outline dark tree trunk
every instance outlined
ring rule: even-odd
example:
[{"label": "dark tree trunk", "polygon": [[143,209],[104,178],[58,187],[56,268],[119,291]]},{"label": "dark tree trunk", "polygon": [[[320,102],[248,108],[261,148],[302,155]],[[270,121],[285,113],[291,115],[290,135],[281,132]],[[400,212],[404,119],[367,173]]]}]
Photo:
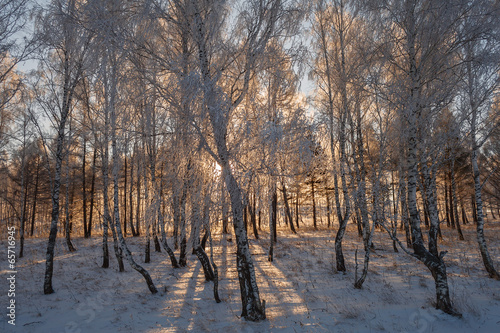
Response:
[{"label": "dark tree trunk", "polygon": [[[86,140],[85,135],[83,141],[82,162],[82,202],[83,222],[84,234],[84,238],[88,238],[88,228],[87,224],[88,220],[87,211],[87,192],[86,185],[87,187],[86,176]],[[85,113],[84,116],[85,118]]]},{"label": "dark tree trunk", "polygon": [[259,208],[258,217],[258,229],[261,230],[262,230],[261,227],[261,211]]},{"label": "dark tree trunk", "polygon": [[248,235],[248,204],[247,202],[244,206],[243,218],[244,222],[245,230],[247,233]]},{"label": "dark tree trunk", "polygon": [[277,190],[275,186],[273,193],[272,194],[272,208],[271,208],[273,213],[272,216],[272,221],[273,228],[272,235],[274,243],[278,242],[277,241],[277,195]]},{"label": "dark tree trunk", "polygon": [[452,228],[454,229],[456,228],[455,217],[455,213],[454,208],[455,208],[454,204],[452,186],[452,177],[451,172],[452,174],[451,168],[450,168],[448,180],[449,180],[448,185],[448,194],[449,204],[448,204],[450,215],[450,223]]},{"label": "dark tree trunk", "polygon": [[464,225],[469,223],[468,222],[467,215],[465,209],[462,196],[460,196],[460,201],[462,216],[462,222]]},{"label": "dark tree trunk", "polygon": [[150,241],[149,237],[146,238],[145,247],[145,258],[144,262],[146,263],[150,263],[151,260],[150,255]]},{"label": "dark tree trunk", "polygon": [[87,233],[87,238],[91,237],[94,207],[95,193],[95,184],[96,166],[97,150],[98,149],[94,148],[93,156],[92,173],[90,199],[89,218],[87,228],[88,226]]},{"label": "dark tree trunk", "polygon": [[354,218],[356,222],[358,234],[359,237],[363,237],[363,228],[360,213],[359,207],[357,204],[355,208],[354,206],[354,210],[355,214],[354,213]]},{"label": "dark tree trunk", "polygon": [[287,193],[286,188],[286,186],[282,180],[283,199],[284,200],[286,216],[289,223],[288,223],[292,232],[295,234],[297,233],[294,227],[293,221],[290,208],[289,205]]},{"label": "dark tree trunk", "polygon": [[180,201],[178,195],[174,193],[172,201],[173,207],[173,230],[174,244],[174,248],[176,251],[179,247],[178,238],[179,240],[179,227],[181,218],[180,217]]},{"label": "dark tree trunk", "polygon": [[424,220],[424,224],[428,229],[429,227],[429,211],[427,201],[427,199],[425,199],[425,195],[423,195],[423,204]]},{"label": "dark tree trunk", "polygon": [[330,228],[331,228],[331,209],[330,200],[329,191],[327,188],[325,191],[326,196],[327,216],[327,227]]},{"label": "dark tree trunk", "polygon": [[182,267],[186,267],[187,263],[187,240],[185,235],[181,235],[180,249],[179,262],[179,266]]},{"label": "dark tree trunk", "polygon": [[161,247],[159,241],[158,236],[156,233],[154,236],[155,252],[161,252]]},{"label": "dark tree trunk", "polygon": [[224,185],[221,186],[222,190],[221,196],[222,214],[223,234],[228,234],[230,233],[228,227],[228,214],[229,214],[227,205],[226,200],[225,190]]},{"label": "dark tree trunk", "polygon": [[[179,265],[184,268],[187,264],[187,256],[186,221],[186,212],[187,190],[188,184],[184,183],[180,200],[180,239],[181,237],[180,244],[180,248]],[[188,167],[189,169],[189,162]]]},{"label": "dark tree trunk", "polygon": [[136,233],[136,236],[140,236],[140,223],[141,203],[141,177],[140,162],[138,158],[137,164],[136,179],[137,179],[136,184],[136,191],[137,195],[136,206],[136,225],[135,229]]},{"label": "dark tree trunk", "polygon": [[445,199],[445,209],[446,215],[445,213],[446,219],[446,223],[449,228],[451,226],[451,222],[449,205],[449,201],[448,196],[449,198],[448,189],[446,178],[448,177],[444,177]]},{"label": "dark tree trunk", "polygon": [[299,228],[299,193],[300,189],[298,188],[297,190],[295,204],[295,219],[296,227]]},{"label": "dark tree trunk", "polygon": [[256,200],[256,196],[254,192],[253,194],[253,199],[249,204],[248,208],[250,212],[250,217],[253,231],[255,239],[259,239],[259,237],[257,227]]},{"label": "dark tree trunk", "polygon": [[[127,155],[125,152],[124,159],[124,178],[123,199],[123,236],[127,238],[127,216],[128,218],[127,209],[127,194],[128,173],[127,162],[128,160]],[[126,152],[128,150],[127,146],[126,148]]]},{"label": "dark tree trunk", "polygon": [[26,220],[27,212],[28,190],[29,183],[26,178],[26,170],[22,170],[23,174],[24,189],[24,194],[22,211],[21,215],[20,232],[20,245],[19,258],[22,258],[24,255],[24,235]]},{"label": "dark tree trunk", "polygon": [[209,259],[206,253],[200,245],[198,245],[193,249],[201,264],[203,269],[206,281],[214,281],[215,278],[213,270]]},{"label": "dark tree trunk", "polygon": [[311,191],[313,215],[313,223],[314,229],[317,229],[317,220],[316,211],[315,192],[315,188],[314,186],[315,180],[313,176],[311,176]]},{"label": "dark tree trunk", "polygon": [[201,247],[205,252],[206,250],[206,243],[208,239],[208,231],[205,231],[204,235],[201,240]]},{"label": "dark tree trunk", "polygon": [[473,218],[474,224],[476,224],[477,226],[478,220],[477,216],[476,205],[474,195],[471,195],[471,205]]},{"label": "dark tree trunk", "polygon": [[108,223],[107,219],[103,217],[103,237],[102,241],[103,257],[103,262],[101,267],[104,268],[109,268],[109,257],[108,238]]},{"label": "dark tree trunk", "polygon": [[160,226],[161,236],[161,242],[164,249],[166,251],[170,258],[172,267],[175,268],[179,268],[179,266],[176,258],[174,253],[167,243],[167,240],[165,231],[165,227],[164,216],[161,212],[161,211],[160,207],[163,202],[163,198],[164,197],[160,196],[160,204],[158,208],[158,218]]}]

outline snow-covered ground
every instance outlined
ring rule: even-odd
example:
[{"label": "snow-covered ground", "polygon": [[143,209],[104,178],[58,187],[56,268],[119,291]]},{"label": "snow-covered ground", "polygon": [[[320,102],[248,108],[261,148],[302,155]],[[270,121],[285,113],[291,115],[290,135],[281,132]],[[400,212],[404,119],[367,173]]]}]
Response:
[{"label": "snow-covered ground", "polygon": [[[240,318],[241,305],[235,265],[235,243],[214,234],[215,260],[219,267],[221,304],[213,300],[213,284],[205,281],[201,265],[193,254],[188,257],[188,267],[173,270],[166,254],[152,252],[152,263],[143,264],[143,238],[127,238],[136,260],[149,271],[159,291],[157,295],[151,295],[141,275],[126,265],[126,272],[119,273],[114,255],[109,269],[101,268],[101,250],[99,236],[89,239],[77,238],[74,242],[79,251],[69,254],[62,239],[58,239],[53,284],[56,293],[49,295],[43,295],[46,239],[26,240],[25,258],[17,259],[16,292],[16,327],[8,324],[7,244],[5,238],[0,243],[1,294],[0,303],[3,313],[0,320],[0,332],[186,332],[477,332],[500,332],[500,282],[488,278],[482,265],[477,247],[473,224],[464,227],[465,241],[459,241],[455,231],[444,227],[440,250],[450,251],[445,258],[448,268],[448,278],[452,299],[456,308],[464,315],[461,320],[434,309],[435,288],[431,275],[422,264],[402,252],[394,253],[392,243],[384,232],[378,230],[374,237],[375,251],[372,256],[368,278],[361,290],[354,289],[354,252],[357,247],[360,269],[363,257],[363,246],[353,226],[349,227],[344,244],[348,272],[344,274],[335,272],[334,247],[334,230],[301,228],[296,236],[283,227],[279,231],[274,263],[267,262],[268,233],[262,232],[258,241],[249,235],[262,300],[266,301],[267,320],[259,323],[247,322]],[[491,255],[500,270],[500,222],[486,224],[486,234]],[[109,249],[113,255],[112,241]]]}]

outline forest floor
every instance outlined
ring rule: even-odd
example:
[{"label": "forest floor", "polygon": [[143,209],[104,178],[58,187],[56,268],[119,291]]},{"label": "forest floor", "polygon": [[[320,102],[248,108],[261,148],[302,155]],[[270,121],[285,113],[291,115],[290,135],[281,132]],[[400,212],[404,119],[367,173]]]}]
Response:
[{"label": "forest floor", "polygon": [[[16,291],[16,327],[7,323],[7,244],[6,239],[0,240],[1,276],[0,306],[3,312],[0,321],[0,332],[151,332],[443,332],[500,332],[500,282],[488,278],[482,264],[476,242],[474,225],[464,226],[465,241],[459,241],[455,231],[444,227],[440,250],[449,250],[445,258],[451,296],[456,309],[464,315],[462,319],[449,316],[434,308],[435,290],[433,279],[425,266],[402,251],[394,253],[391,241],[385,232],[377,230],[374,236],[375,249],[371,257],[369,274],[361,290],[354,289],[355,253],[357,248],[360,270],[364,255],[362,243],[353,225],[349,226],[344,243],[347,273],[339,273],[335,271],[334,230],[322,228],[317,231],[302,226],[296,236],[282,226],[278,232],[278,242],[273,263],[267,260],[269,235],[262,231],[260,241],[250,235],[250,245],[255,264],[261,298],[266,300],[267,320],[258,323],[248,322],[240,318],[241,304],[235,265],[235,241],[231,242],[225,237],[214,236],[214,258],[219,267],[219,290],[222,302],[218,304],[213,300],[213,282],[205,282],[201,265],[194,255],[189,254],[187,267],[173,270],[165,253],[152,252],[152,263],[143,264],[144,238],[127,238],[128,244],[134,253],[136,261],[149,271],[159,291],[155,296],[150,293],[142,276],[126,264],[126,272],[119,273],[114,255],[111,256],[111,268],[101,269],[101,240],[97,235],[91,239],[75,238],[74,243],[79,250],[69,253],[63,239],[57,240],[53,285],[56,292],[50,295],[43,295],[43,280],[45,265],[46,239],[26,239],[25,257],[17,260]],[[488,222],[485,231],[491,256],[500,270],[500,222]],[[109,248],[113,255],[112,240]]]}]

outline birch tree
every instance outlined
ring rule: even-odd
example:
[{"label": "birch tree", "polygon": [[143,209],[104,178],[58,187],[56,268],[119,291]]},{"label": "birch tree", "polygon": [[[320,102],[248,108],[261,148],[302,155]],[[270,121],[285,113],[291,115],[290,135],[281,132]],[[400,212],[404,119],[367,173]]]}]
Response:
[{"label": "birch tree", "polygon": [[[118,109],[120,106],[118,92],[120,80],[120,65],[125,60],[126,50],[126,40],[123,34],[123,25],[126,21],[127,17],[124,10],[124,5],[117,1],[111,0],[103,3],[93,3],[92,11],[96,19],[93,23],[93,27],[101,31],[96,36],[102,48],[103,62],[102,78],[104,89],[104,115],[107,125],[108,116],[109,120],[110,138],[105,138],[110,140],[112,153],[113,197],[113,215],[114,219],[111,219],[111,227],[119,242],[119,248],[117,252],[117,257],[123,253],[131,267],[143,276],[151,293],[156,294],[157,290],[151,277],[147,271],[135,261],[130,250],[127,245],[122,231],[120,219],[119,176],[120,162],[118,142],[118,134],[117,125]],[[105,141],[104,145],[108,145],[110,143]]]},{"label": "birch tree", "polygon": [[488,250],[484,234],[484,215],[481,177],[478,159],[480,150],[491,134],[500,124],[497,119],[492,123],[486,122],[492,99],[500,84],[500,59],[499,18],[500,8],[498,2],[492,5],[480,2],[473,7],[470,15],[464,25],[464,36],[468,41],[463,45],[462,56],[464,63],[463,94],[461,99],[463,112],[467,120],[467,124],[470,131],[469,140],[471,154],[472,176],[474,183],[475,213],[477,220],[476,232],[480,253],[486,270],[491,278],[500,280],[500,274],[495,268]]},{"label": "birch tree", "polygon": [[[196,66],[199,76],[198,82],[202,101],[202,115],[208,122],[206,128],[212,138],[205,136],[198,122],[194,124],[203,145],[220,167],[230,197],[237,248],[237,268],[242,300],[242,317],[254,321],[265,319],[265,303],[261,302],[243,219],[244,210],[242,189],[235,176],[231,162],[234,158],[228,146],[228,133],[230,121],[234,111],[242,102],[248,90],[249,83],[259,64],[270,39],[279,33],[285,33],[294,28],[289,14],[295,14],[299,12],[287,12],[286,8],[293,4],[278,0],[274,1],[235,3],[236,12],[232,13],[227,3],[216,1],[193,1],[174,3],[183,14],[188,18],[190,34],[197,51]],[[234,19],[229,19],[229,13],[234,15]]]},{"label": "birch tree", "polygon": [[[421,121],[436,114],[447,98],[454,84],[451,80],[452,72],[456,65],[456,53],[462,41],[458,33],[459,28],[468,9],[466,4],[461,2],[452,4],[442,1],[426,1],[410,0],[408,1],[384,1],[379,3],[371,2],[372,15],[384,35],[388,48],[385,49],[393,69],[391,73],[400,85],[394,87],[400,99],[398,110],[401,122],[405,147],[405,165],[407,173],[407,199],[409,218],[413,239],[413,256],[425,264],[434,277],[436,289],[436,307],[449,314],[460,316],[453,307],[450,299],[445,262],[443,258],[446,252],[439,252],[437,241],[439,222],[435,193],[436,175],[438,165],[425,148],[429,148],[426,132],[430,126],[424,128]],[[428,247],[425,247],[422,235],[416,195],[419,177],[419,167],[424,179],[425,193],[430,209],[430,224],[428,242]]]},{"label": "birch tree", "polygon": [[45,109],[53,118],[56,135],[56,146],[54,154],[54,173],[51,179],[52,207],[51,224],[46,256],[46,264],[44,284],[44,294],[53,294],[52,282],[54,250],[59,219],[59,197],[61,185],[61,168],[64,155],[66,128],[66,124],[73,106],[73,101],[76,88],[81,79],[88,60],[89,46],[92,40],[92,34],[85,30],[78,24],[78,20],[82,18],[81,7],[73,0],[66,1],[60,0],[54,0],[49,4],[48,8],[41,13],[36,23],[40,37],[47,50],[47,55],[53,63],[45,62],[56,73],[53,77],[58,85],[55,89],[55,103],[46,105],[51,110]]},{"label": "birch tree", "polygon": [[[343,0],[330,2],[319,1],[316,6],[316,12],[314,28],[315,36],[319,46],[315,56],[316,67],[313,74],[316,78],[320,93],[318,97],[320,105],[324,108],[329,140],[329,147],[332,163],[335,204],[339,226],[335,239],[336,265],[337,271],[346,272],[344,256],[342,249],[342,243],[348,221],[351,215],[351,200],[349,190],[349,171],[347,145],[349,120],[352,116],[354,102],[349,90],[353,88],[353,79],[358,65],[356,59],[353,63],[348,63],[348,48],[354,47],[356,30],[356,16],[357,11],[354,4]],[[362,199],[361,202],[363,222],[367,224],[367,211]],[[343,206],[341,202],[340,192],[342,192]],[[360,194],[365,192],[362,188]],[[361,199],[365,194],[361,194]]]}]

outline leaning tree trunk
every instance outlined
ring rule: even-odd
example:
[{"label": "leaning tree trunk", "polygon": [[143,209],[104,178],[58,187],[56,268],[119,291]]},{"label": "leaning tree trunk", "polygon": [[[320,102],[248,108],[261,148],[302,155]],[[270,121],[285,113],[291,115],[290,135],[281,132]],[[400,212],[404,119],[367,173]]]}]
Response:
[{"label": "leaning tree trunk", "polygon": [[[203,88],[203,100],[210,122],[216,149],[216,153],[212,152],[212,155],[220,166],[230,198],[232,213],[232,221],[236,239],[237,251],[236,262],[242,302],[242,317],[251,321],[257,321],[265,319],[265,301],[261,302],[255,274],[255,270],[248,243],[248,239],[243,220],[243,201],[241,189],[232,172],[230,164],[230,155],[227,145],[227,132],[230,112],[236,105],[225,99],[226,95],[221,92],[211,72],[210,63],[210,57],[208,52],[205,22],[197,3],[194,3],[192,24],[195,32],[194,37],[198,50],[198,57]],[[247,85],[249,78],[250,70],[245,74]]]},{"label": "leaning tree trunk", "polygon": [[480,251],[484,266],[490,277],[500,281],[500,274],[496,270],[492,259],[489,253],[486,242],[484,234],[484,225],[483,206],[482,202],[481,189],[480,174],[478,165],[477,160],[477,149],[473,151],[471,157],[472,163],[474,182],[475,204],[475,214],[477,218],[477,223],[476,227],[477,239]]},{"label": "leaning tree trunk", "polygon": [[[435,186],[435,181],[429,173],[424,163],[423,165],[424,175],[426,182],[426,197],[429,203],[430,213],[430,224],[428,240],[429,246],[428,250],[424,247],[423,239],[420,227],[420,217],[418,213],[416,194],[416,175],[417,171],[416,156],[416,146],[410,143],[408,149],[408,166],[410,166],[408,173],[408,205],[410,216],[410,225],[415,239],[413,243],[414,256],[422,262],[430,271],[435,281],[436,293],[436,308],[455,316],[461,316],[453,307],[450,299],[446,268],[443,258],[446,252],[438,253],[437,242],[437,238],[439,222],[436,199],[434,195],[433,186]],[[409,132],[416,135],[416,131]]]},{"label": "leaning tree trunk", "polygon": [[[201,263],[206,281],[214,281],[215,277],[210,261],[206,253],[200,243],[200,230],[202,226],[202,221],[204,227],[206,224],[202,220],[201,213],[199,209],[201,202],[200,203],[201,186],[199,186],[195,194],[194,192],[193,198],[196,202],[200,204],[192,205],[192,243],[193,251]],[[203,206],[204,214],[203,219],[207,218],[206,211],[209,206],[208,205],[206,198]]]},{"label": "leaning tree trunk", "polygon": [[[293,221],[291,213],[291,208],[290,210],[289,204],[286,187],[286,185],[282,179],[282,187],[283,199],[285,206],[285,210],[287,218],[288,219],[291,231],[295,234],[297,233],[294,227]],[[328,221],[330,217],[328,212],[328,214]],[[330,225],[330,223],[327,224]]]},{"label": "leaning tree trunk", "polygon": [[169,246],[167,241],[165,229],[165,224],[164,217],[161,211],[161,209],[163,202],[163,196],[160,196],[159,200],[158,209],[158,221],[160,226],[161,236],[161,243],[165,251],[166,251],[170,258],[172,267],[175,268],[179,268],[179,266],[177,260],[173,251]]},{"label": "leaning tree trunk", "polygon": [[[54,249],[56,241],[59,218],[59,199],[61,183],[61,168],[64,155],[63,151],[65,144],[65,130],[66,122],[70,113],[73,95],[76,86],[81,76],[83,62],[76,64],[74,78],[71,74],[71,60],[68,55],[64,60],[64,67],[65,71],[63,77],[64,77],[62,103],[57,132],[55,160],[55,168],[51,194],[52,202],[51,223],[49,237],[46,255],[46,265],[44,281],[44,294],[50,294],[54,292],[52,285]],[[73,9],[73,3],[71,3],[69,10]],[[81,56],[84,56],[86,49],[84,49]]]},{"label": "leaning tree trunk", "polygon": [[144,278],[151,293],[154,294],[158,292],[148,272],[141,266],[136,263],[131,252],[126,244],[122,231],[120,220],[119,197],[119,160],[116,133],[116,124],[115,101],[117,84],[116,77],[117,64],[113,54],[112,53],[111,60],[112,60],[111,67],[111,84],[110,101],[109,106],[111,110],[110,116],[111,128],[112,157],[113,169],[112,171],[113,175],[113,187],[114,209],[114,215],[113,226],[117,233],[120,243],[120,248],[123,252],[127,260],[133,269],[140,273]]},{"label": "leaning tree trunk", "polygon": [[[484,224],[483,207],[481,189],[482,187],[480,179],[480,172],[478,164],[478,155],[480,146],[478,145],[476,135],[476,127],[478,111],[478,107],[471,90],[469,93],[470,104],[472,113],[471,126],[472,149],[471,156],[472,172],[474,184],[474,191],[473,202],[475,206],[473,211],[476,222],[477,220],[476,231],[478,244],[484,266],[490,277],[500,281],[500,275],[496,270],[492,259],[489,253],[484,234]],[[467,67],[469,75],[469,85],[472,87],[473,83],[470,65],[469,63]]]},{"label": "leaning tree trunk", "polygon": [[55,160],[55,172],[51,195],[52,199],[51,228],[50,229],[49,238],[46,255],[46,266],[44,282],[44,294],[48,294],[55,293],[52,286],[53,264],[54,251],[56,240],[59,218],[59,198],[61,182],[61,167],[63,158],[64,136],[64,131],[65,123],[69,110],[69,105],[67,111],[62,113],[58,133]]},{"label": "leaning tree trunk", "polygon": [[[440,309],[446,313],[457,316],[461,316],[452,306],[450,298],[445,264],[443,260],[444,252],[438,255],[437,242],[437,235],[439,226],[439,222],[436,199],[434,196],[435,178],[435,173],[431,176],[425,160],[421,165],[425,182],[426,196],[430,209],[429,247],[428,251],[425,247],[420,226],[421,223],[417,205],[417,181],[418,177],[417,148],[417,131],[418,97],[420,92],[418,75],[416,72],[416,66],[415,62],[411,62],[410,78],[412,79],[413,85],[411,88],[409,110],[407,117],[407,160],[408,174],[407,183],[408,207],[410,218],[410,224],[414,240],[413,245],[414,257],[423,262],[433,275],[435,281],[436,291],[436,308]],[[415,55],[415,49],[413,41],[409,40],[409,45],[410,55]]]}]

